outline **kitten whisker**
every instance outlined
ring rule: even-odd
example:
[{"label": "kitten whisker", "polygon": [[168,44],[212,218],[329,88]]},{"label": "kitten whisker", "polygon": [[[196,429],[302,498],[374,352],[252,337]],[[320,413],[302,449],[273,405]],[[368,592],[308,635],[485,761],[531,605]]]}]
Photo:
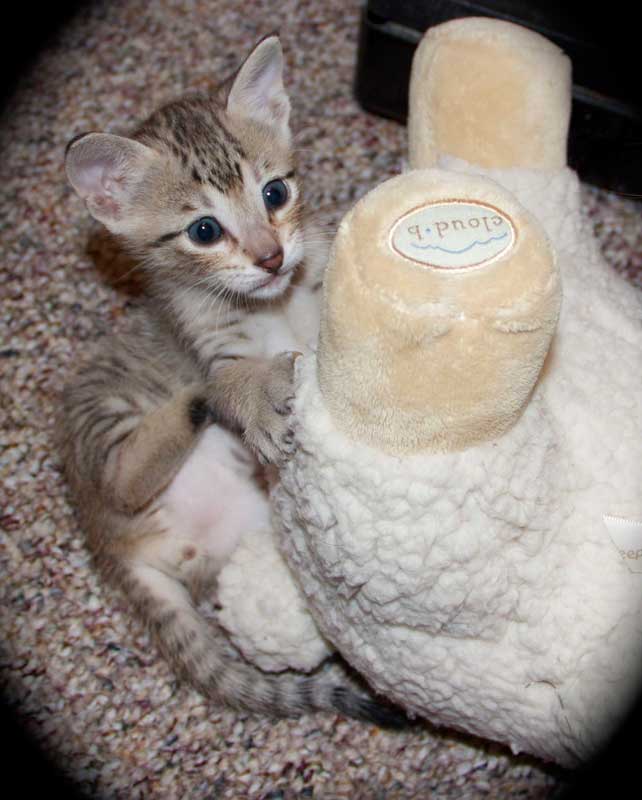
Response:
[{"label": "kitten whisker", "polygon": [[143,265],[139,262],[137,262],[123,275],[118,277],[113,283],[114,286],[117,286],[121,284],[125,281],[135,272],[142,269]]},{"label": "kitten whisker", "polygon": [[213,294],[215,298],[218,293],[217,287],[211,285],[211,278],[202,279],[194,283],[189,289],[192,291],[205,285],[205,291],[203,291],[197,308],[193,310],[192,320],[194,321],[199,319],[202,314],[204,308],[209,302]]},{"label": "kitten whisker", "polygon": [[222,286],[220,291],[214,296],[212,296],[210,305],[208,309],[208,317],[215,303],[217,305],[216,314],[213,325],[213,330],[216,331],[220,330],[219,324],[221,315],[229,298],[230,289],[226,286]]}]

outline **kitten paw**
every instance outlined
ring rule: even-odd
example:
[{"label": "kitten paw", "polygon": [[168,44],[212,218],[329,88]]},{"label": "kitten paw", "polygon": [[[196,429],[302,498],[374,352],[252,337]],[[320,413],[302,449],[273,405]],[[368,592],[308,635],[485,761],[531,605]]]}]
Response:
[{"label": "kitten paw", "polygon": [[301,353],[287,352],[276,356],[267,363],[263,374],[259,376],[252,400],[253,412],[244,433],[244,440],[256,454],[261,464],[274,464],[280,467],[294,454],[295,444],[292,415],[294,398],[294,362]]}]

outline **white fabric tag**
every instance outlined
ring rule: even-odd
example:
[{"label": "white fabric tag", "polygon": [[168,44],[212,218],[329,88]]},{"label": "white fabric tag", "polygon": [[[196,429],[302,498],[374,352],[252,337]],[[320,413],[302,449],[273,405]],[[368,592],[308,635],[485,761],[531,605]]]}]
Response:
[{"label": "white fabric tag", "polygon": [[613,542],[629,570],[636,573],[642,573],[642,520],[633,520],[604,514],[603,518]]}]

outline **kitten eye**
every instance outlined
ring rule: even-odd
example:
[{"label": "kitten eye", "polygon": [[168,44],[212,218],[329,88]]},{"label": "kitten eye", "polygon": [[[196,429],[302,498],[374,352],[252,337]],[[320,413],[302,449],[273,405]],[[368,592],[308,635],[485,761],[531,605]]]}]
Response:
[{"label": "kitten eye", "polygon": [[198,244],[210,244],[220,239],[223,234],[223,230],[217,220],[212,217],[204,217],[191,224],[187,230],[189,236],[192,241]]},{"label": "kitten eye", "polygon": [[278,208],[284,205],[288,199],[288,190],[284,181],[280,179],[276,179],[267,183],[263,189],[263,198],[266,206],[269,210]]}]

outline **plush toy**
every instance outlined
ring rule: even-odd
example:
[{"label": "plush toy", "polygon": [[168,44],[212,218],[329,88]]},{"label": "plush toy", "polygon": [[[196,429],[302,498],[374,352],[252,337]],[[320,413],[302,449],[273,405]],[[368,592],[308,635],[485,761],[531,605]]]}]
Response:
[{"label": "plush toy", "polygon": [[566,140],[570,111],[570,62],[559,49],[535,33],[497,20],[469,18],[431,28],[416,51],[410,89],[410,171],[383,183],[358,202],[340,225],[326,275],[318,351],[298,360],[296,405],[298,448],[273,496],[278,544],[292,572],[286,572],[270,532],[248,537],[221,576],[223,618],[245,655],[267,669],[312,668],[329,652],[331,642],[379,691],[415,714],[571,767],[591,755],[620,720],[638,688],[642,664],[642,348],[640,295],[604,263],[581,213],[577,176],[566,167]]}]

